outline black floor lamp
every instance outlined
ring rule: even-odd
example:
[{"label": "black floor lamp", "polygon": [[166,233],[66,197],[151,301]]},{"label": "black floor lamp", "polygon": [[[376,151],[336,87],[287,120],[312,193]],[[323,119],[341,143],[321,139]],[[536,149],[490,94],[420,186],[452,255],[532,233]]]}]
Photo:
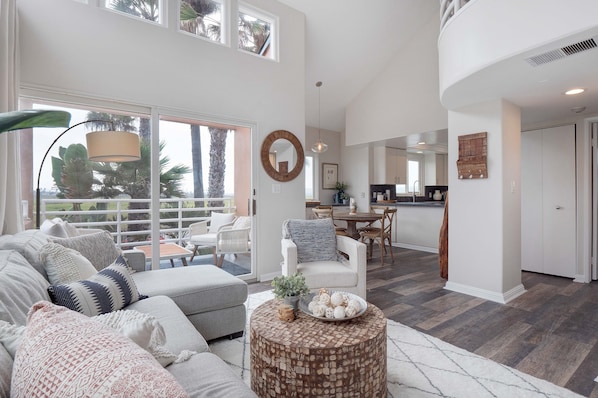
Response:
[{"label": "black floor lamp", "polygon": [[[73,128],[86,123],[95,122],[107,123],[105,120],[89,120],[81,122],[69,127],[71,115],[66,111],[43,110],[27,110],[4,113],[0,113],[0,133],[36,127],[67,127],[52,143],[48,148],[41,162],[37,180],[36,197],[36,228],[40,227],[40,178],[44,162],[49,152],[56,142],[66,133]],[[140,152],[139,137],[136,133],[121,131],[96,131],[86,134],[88,155],[89,160],[99,162],[120,162],[135,161],[140,159]]]},{"label": "black floor lamp", "polygon": [[[140,159],[140,151],[139,136],[135,133],[123,131],[95,131],[86,134],[88,156],[89,160],[96,162],[123,162],[136,161]],[[87,123],[106,123],[106,120],[87,120],[73,125],[68,128],[57,137],[48,148],[42,159],[38,173],[36,192],[36,226],[39,230],[40,224],[40,203],[41,205],[40,182],[41,174],[45,160],[54,144],[66,133],[70,130],[80,125]]]}]

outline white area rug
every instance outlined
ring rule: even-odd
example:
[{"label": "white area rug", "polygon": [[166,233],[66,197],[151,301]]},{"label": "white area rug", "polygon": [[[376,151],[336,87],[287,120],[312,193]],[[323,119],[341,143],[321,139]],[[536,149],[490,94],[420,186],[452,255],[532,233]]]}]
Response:
[{"label": "white area rug", "polygon": [[[388,320],[387,333],[388,372],[387,376],[389,397],[473,397],[477,398],[492,397],[518,398],[523,397],[582,397],[571,391],[469,352],[391,320]],[[247,329],[244,336],[233,340],[224,339],[210,344],[210,348],[215,354],[224,359],[245,382],[250,386],[250,358],[249,335]],[[250,295],[246,304],[248,311],[248,323],[253,310],[263,302],[273,298],[271,291]]]}]

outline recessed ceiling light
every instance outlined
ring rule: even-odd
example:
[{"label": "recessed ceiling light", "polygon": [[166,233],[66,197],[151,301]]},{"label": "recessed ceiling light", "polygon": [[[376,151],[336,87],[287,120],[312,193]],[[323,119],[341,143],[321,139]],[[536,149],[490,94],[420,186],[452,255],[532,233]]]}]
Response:
[{"label": "recessed ceiling light", "polygon": [[418,145],[424,145],[427,143],[425,141],[422,141],[418,142]]},{"label": "recessed ceiling light", "polygon": [[424,152],[422,151],[417,151],[418,154],[422,154]]},{"label": "recessed ceiling light", "polygon": [[586,90],[582,88],[575,88],[570,90],[569,90],[564,93],[567,95],[574,95],[582,93]]}]

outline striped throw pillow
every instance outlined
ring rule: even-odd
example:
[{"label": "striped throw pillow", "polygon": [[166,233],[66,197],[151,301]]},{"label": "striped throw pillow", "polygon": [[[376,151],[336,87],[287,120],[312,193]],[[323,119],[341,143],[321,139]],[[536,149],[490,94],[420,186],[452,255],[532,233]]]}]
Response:
[{"label": "striped throw pillow", "polygon": [[93,316],[119,310],[140,299],[146,297],[140,295],[134,281],[131,277],[125,259],[120,255],[114,263],[88,278],[80,281],[49,286],[48,291],[52,302],[89,316]]}]

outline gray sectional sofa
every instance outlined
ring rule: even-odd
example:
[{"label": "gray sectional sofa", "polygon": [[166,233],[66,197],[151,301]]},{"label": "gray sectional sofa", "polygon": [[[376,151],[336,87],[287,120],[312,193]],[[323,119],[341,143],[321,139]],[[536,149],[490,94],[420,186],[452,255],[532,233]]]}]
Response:
[{"label": "gray sectional sofa", "polygon": [[[175,355],[184,352],[194,353],[178,363],[172,363],[165,368],[191,397],[252,397],[256,396],[230,368],[225,362],[210,352],[206,340],[243,333],[246,314],[244,303],[247,297],[247,285],[237,278],[214,266],[181,267],[147,272],[143,253],[131,251],[124,253],[130,267],[137,271],[131,274],[140,294],[150,296],[132,303],[125,308],[153,316],[163,328],[166,339],[164,348]],[[0,236],[0,319],[16,325],[26,325],[28,312],[33,304],[40,301],[51,301],[47,289],[50,284],[39,255],[40,249],[52,238],[38,230],[29,230],[17,234]],[[10,396],[13,358],[4,346],[0,343],[0,397]],[[64,245],[77,239],[65,238]],[[92,234],[88,234],[86,239],[94,239]]]}]

